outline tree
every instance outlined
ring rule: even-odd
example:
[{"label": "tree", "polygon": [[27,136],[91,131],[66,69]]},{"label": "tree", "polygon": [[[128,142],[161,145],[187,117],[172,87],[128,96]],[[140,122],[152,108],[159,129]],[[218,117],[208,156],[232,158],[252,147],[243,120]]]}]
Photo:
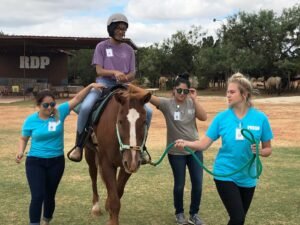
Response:
[{"label": "tree", "polygon": [[162,50],[158,48],[158,44],[154,44],[147,48],[142,48],[138,49],[139,70],[140,76],[141,78],[146,77],[148,78],[152,86],[154,87],[158,85],[158,80],[161,74],[162,67],[163,63],[163,57]]},{"label": "tree", "polygon": [[81,50],[75,51],[73,52],[73,56],[70,57],[68,63],[68,68],[69,80],[76,79],[80,79],[80,83],[84,85],[86,85],[90,83],[95,82],[96,73],[95,69],[91,64],[92,60],[93,50],[87,49],[83,49]]},{"label": "tree", "polygon": [[199,50],[199,47],[201,43],[201,38],[206,34],[201,31],[201,26],[192,26],[188,32],[180,31],[174,34],[171,38],[164,41],[162,47],[167,59],[167,63],[168,67],[164,70],[170,74],[177,74],[186,71],[191,73],[195,73],[194,66],[194,58],[196,54]]}]

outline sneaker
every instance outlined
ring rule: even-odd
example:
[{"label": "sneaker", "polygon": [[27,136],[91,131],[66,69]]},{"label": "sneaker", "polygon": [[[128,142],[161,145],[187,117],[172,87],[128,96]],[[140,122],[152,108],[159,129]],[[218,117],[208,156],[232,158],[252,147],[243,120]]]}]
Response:
[{"label": "sneaker", "polygon": [[193,214],[192,216],[191,214],[188,220],[188,223],[194,225],[205,225],[205,224],[200,218],[198,215],[199,214]]},{"label": "sneaker", "polygon": [[179,225],[187,225],[188,223],[186,219],[185,218],[184,214],[183,213],[179,213],[175,215],[176,219],[176,223]]}]

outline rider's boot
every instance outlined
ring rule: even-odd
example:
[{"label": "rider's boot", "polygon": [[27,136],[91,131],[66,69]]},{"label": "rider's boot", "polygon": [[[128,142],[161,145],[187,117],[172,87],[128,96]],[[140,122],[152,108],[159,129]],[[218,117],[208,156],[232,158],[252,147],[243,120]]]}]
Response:
[{"label": "rider's boot", "polygon": [[84,131],[81,133],[77,132],[76,135],[76,142],[75,147],[74,147],[69,151],[67,155],[70,160],[76,162],[80,162],[82,159],[83,148],[85,141],[87,137],[88,132]]}]

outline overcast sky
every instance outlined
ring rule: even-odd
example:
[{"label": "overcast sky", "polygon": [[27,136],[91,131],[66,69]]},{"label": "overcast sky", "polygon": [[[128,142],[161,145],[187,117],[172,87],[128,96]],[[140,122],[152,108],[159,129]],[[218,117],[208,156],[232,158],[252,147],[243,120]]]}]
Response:
[{"label": "overcast sky", "polygon": [[[204,31],[214,34],[218,27],[225,21],[227,17],[240,11],[253,12],[257,12],[261,9],[273,9],[279,16],[283,9],[294,6],[300,0],[194,0],[21,0],[0,0],[0,30],[6,34],[17,35],[37,35],[60,36],[99,37],[107,37],[106,22],[110,14],[120,12],[126,15],[129,20],[129,27],[126,36],[139,46],[160,42],[180,30],[186,31],[190,29],[192,25],[201,26]],[[217,18],[218,22],[213,22],[213,18]]]}]

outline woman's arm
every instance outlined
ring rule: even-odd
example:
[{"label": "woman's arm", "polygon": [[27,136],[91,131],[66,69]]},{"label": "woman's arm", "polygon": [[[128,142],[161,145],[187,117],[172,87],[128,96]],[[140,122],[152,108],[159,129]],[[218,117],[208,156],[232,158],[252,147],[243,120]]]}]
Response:
[{"label": "woman's arm", "polygon": [[29,138],[30,137],[22,136],[21,135],[19,142],[19,146],[18,151],[16,155],[16,162],[19,163],[20,163],[21,159],[23,158],[24,154]]},{"label": "woman's arm", "polygon": [[174,146],[179,149],[183,150],[185,148],[183,147],[188,147],[196,151],[198,150],[203,151],[207,149],[213,142],[213,140],[205,135],[204,137],[199,140],[193,141],[188,141],[181,139],[176,140]]},{"label": "woman's arm", "polygon": [[101,88],[106,87],[103,84],[99,83],[91,83],[75,95],[72,99],[68,101],[70,109],[71,110],[84,99],[91,89],[94,88],[103,89]]},{"label": "woman's arm", "polygon": [[152,95],[150,101],[150,103],[157,107],[158,107],[160,103],[160,99],[156,96]]},{"label": "woman's arm", "polygon": [[[265,157],[267,157],[271,155],[272,154],[271,141],[266,141],[268,142],[262,142],[260,152],[259,150],[260,156]],[[252,145],[251,146],[252,151],[255,155],[256,151],[256,144],[254,144]]]},{"label": "woman's arm", "polygon": [[190,96],[194,104],[195,110],[195,114],[196,118],[202,121],[206,121],[207,119],[207,114],[203,107],[200,104],[197,99],[197,93],[196,89],[192,88],[190,88]]}]

